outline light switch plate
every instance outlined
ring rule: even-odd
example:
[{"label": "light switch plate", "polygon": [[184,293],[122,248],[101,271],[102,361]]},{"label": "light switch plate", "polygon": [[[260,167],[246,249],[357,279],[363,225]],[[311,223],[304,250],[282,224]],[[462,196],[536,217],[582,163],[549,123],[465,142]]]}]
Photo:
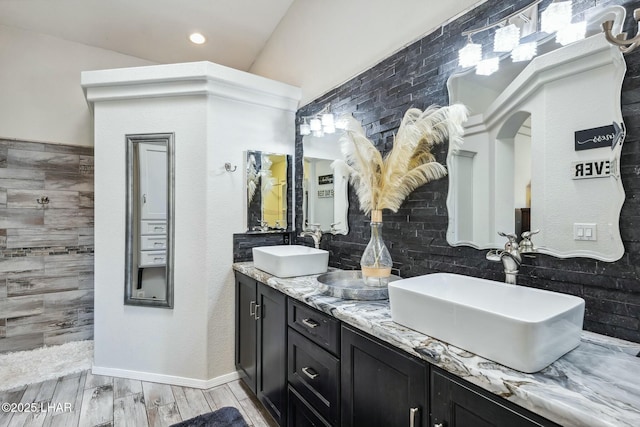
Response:
[{"label": "light switch plate", "polygon": [[573,228],[573,232],[574,240],[582,240],[597,241],[597,224],[593,223],[574,223]]}]

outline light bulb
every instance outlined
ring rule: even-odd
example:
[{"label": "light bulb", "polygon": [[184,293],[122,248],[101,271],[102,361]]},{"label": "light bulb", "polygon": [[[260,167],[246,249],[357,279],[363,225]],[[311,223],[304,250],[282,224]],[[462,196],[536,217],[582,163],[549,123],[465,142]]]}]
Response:
[{"label": "light bulb", "polygon": [[556,41],[564,46],[574,42],[585,38],[586,30],[586,21],[576,23],[567,25],[563,28],[557,31],[556,36]]},{"label": "light bulb", "polygon": [[310,130],[315,132],[316,131],[321,131],[322,127],[322,125],[321,120],[317,118],[314,118],[309,121],[310,126]]},{"label": "light bulb", "polygon": [[482,45],[469,42],[463,48],[459,50],[459,65],[464,68],[471,67],[477,65],[481,61],[482,57]]},{"label": "light bulb", "polygon": [[499,67],[499,57],[494,57],[483,60],[479,62],[476,68],[476,74],[483,75],[487,76],[492,74],[497,71],[498,71]]},{"label": "light bulb", "polygon": [[334,125],[334,117],[332,113],[326,113],[322,115],[321,120],[323,126],[326,127],[333,127]]},{"label": "light bulb", "polygon": [[513,62],[527,61],[533,58],[537,53],[537,42],[530,42],[528,43],[524,43],[517,46],[511,53],[511,57]]},{"label": "light bulb", "polygon": [[512,24],[496,30],[494,38],[494,52],[510,52],[519,45],[520,33],[520,29],[516,25]]},{"label": "light bulb", "polygon": [[541,14],[541,31],[545,32],[549,34],[559,31],[571,23],[572,15],[572,2],[570,1],[552,2]]},{"label": "light bulb", "polygon": [[305,122],[306,123],[301,124],[299,128],[300,134],[304,136],[309,135],[310,135],[311,131],[310,126],[309,124]]},{"label": "light bulb", "polygon": [[206,42],[206,40],[205,36],[200,33],[192,33],[189,37],[189,39],[192,43],[197,44],[202,44]]}]

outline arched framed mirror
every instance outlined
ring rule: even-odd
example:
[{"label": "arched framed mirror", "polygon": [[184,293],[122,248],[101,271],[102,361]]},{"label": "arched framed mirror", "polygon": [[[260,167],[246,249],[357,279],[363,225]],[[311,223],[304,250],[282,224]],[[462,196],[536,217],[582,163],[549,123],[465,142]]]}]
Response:
[{"label": "arched framed mirror", "polygon": [[144,134],[126,135],[126,229],[125,272],[125,305],[131,305],[173,308],[173,262],[174,256],[173,243],[174,193],[174,133],[162,133],[160,134]]}]

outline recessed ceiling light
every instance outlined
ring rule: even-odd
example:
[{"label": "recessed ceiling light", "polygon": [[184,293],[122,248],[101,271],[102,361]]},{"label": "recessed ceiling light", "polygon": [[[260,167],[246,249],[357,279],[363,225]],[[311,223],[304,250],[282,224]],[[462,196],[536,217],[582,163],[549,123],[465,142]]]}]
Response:
[{"label": "recessed ceiling light", "polygon": [[206,40],[205,36],[200,33],[192,33],[189,37],[189,39],[192,43],[197,44],[202,44],[206,42]]}]

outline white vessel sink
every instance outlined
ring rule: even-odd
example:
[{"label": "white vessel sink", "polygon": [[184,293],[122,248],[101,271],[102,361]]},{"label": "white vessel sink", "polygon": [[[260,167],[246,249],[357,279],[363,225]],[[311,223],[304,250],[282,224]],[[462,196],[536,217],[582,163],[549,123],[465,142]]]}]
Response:
[{"label": "white vessel sink", "polygon": [[322,250],[300,245],[279,245],[277,246],[270,246],[256,247],[252,249],[254,266],[259,269],[276,276],[285,278],[290,277],[316,274],[325,273],[328,268],[328,261],[329,255],[328,251]]},{"label": "white vessel sink", "polygon": [[396,281],[389,283],[389,294],[392,318],[395,322],[514,369],[528,373],[537,372],[579,345],[583,322],[585,302],[582,298],[564,294],[454,274],[438,273]]}]

